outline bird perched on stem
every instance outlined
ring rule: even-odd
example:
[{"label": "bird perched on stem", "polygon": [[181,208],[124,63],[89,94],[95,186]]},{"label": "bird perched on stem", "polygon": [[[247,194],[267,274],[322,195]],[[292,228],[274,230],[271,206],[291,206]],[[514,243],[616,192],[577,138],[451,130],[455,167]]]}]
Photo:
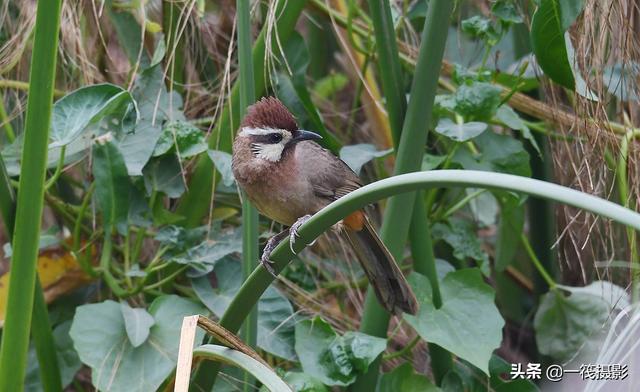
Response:
[{"label": "bird perched on stem", "polygon": [[[267,243],[261,258],[262,265],[273,274],[273,270],[269,256],[278,243],[288,235],[292,244],[296,240],[298,228],[315,213],[337,199],[360,187],[362,183],[356,174],[341,160],[315,142],[322,136],[299,128],[294,117],[278,99],[269,96],[249,107],[233,144],[232,170],[237,182],[251,201],[261,213],[289,228],[271,238]],[[378,236],[365,212],[360,209],[345,218],[333,228],[353,247],[358,259],[374,289],[379,302],[391,313],[398,314],[402,311],[413,314],[417,312],[417,301],[403,274]]]}]

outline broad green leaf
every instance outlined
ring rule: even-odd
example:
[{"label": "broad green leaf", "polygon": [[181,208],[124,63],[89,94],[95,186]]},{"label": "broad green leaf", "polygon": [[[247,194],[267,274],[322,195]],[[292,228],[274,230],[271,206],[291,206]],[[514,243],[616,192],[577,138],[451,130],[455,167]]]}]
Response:
[{"label": "broad green leaf", "polygon": [[295,327],[295,349],[305,373],[309,374],[329,386],[345,386],[354,382],[358,374],[365,373],[368,367],[386,348],[386,339],[370,336],[362,333],[350,331],[341,337],[333,330],[331,326],[320,318],[316,317],[312,320],[305,320],[297,323]]},{"label": "broad green leaf", "polygon": [[433,224],[432,233],[434,240],[443,240],[450,245],[453,251],[453,255],[459,260],[464,261],[468,258],[474,259],[480,263],[484,263],[488,262],[488,256],[482,249],[481,244],[473,227],[469,222],[461,219],[451,218],[448,224],[442,223]]},{"label": "broad green leaf", "polygon": [[149,195],[154,191],[163,192],[170,198],[178,198],[185,192],[185,181],[183,178],[182,169],[176,155],[166,155],[152,160],[146,165],[143,171],[145,188]]},{"label": "broad green leaf", "polygon": [[145,166],[151,157],[155,144],[159,137],[160,133],[160,127],[154,125],[149,121],[143,119],[137,123],[134,129],[130,132],[122,132],[114,136],[119,149],[123,155],[129,176],[139,176],[143,174],[142,171]]},{"label": "broad green leaf", "polygon": [[126,90],[111,84],[99,84],[80,88],[68,94],[56,102],[53,107],[50,137],[51,141],[49,148],[65,146],[76,140],[90,125],[94,125],[107,116],[115,116],[121,121],[129,110],[135,107],[135,103],[130,93]]},{"label": "broad green leaf", "polygon": [[495,294],[492,288],[484,282],[482,275],[477,268],[453,271],[442,280],[440,289],[442,294],[443,304],[441,308],[437,309],[433,305],[431,289],[427,278],[417,273],[410,274],[409,280],[419,301],[420,308],[418,314],[414,316],[405,313],[403,317],[418,333],[426,341],[440,346],[472,364],[488,375],[489,371],[488,365],[493,351],[500,346],[502,338],[502,329],[505,324],[494,302]]},{"label": "broad green leaf", "polygon": [[461,21],[461,27],[462,31],[472,37],[487,41],[488,45],[494,45],[499,41],[500,36],[493,26],[491,20],[481,16],[477,15]]},{"label": "broad green leaf", "polygon": [[506,0],[498,0],[492,5],[491,10],[492,12],[501,22],[509,24],[515,24],[522,23],[523,19],[516,9],[516,8],[512,1]]},{"label": "broad green leaf", "polygon": [[305,76],[310,60],[309,53],[305,42],[302,36],[298,33],[294,31],[289,37],[283,49],[286,62],[285,68],[290,75],[295,76]]},{"label": "broad green leaf", "polygon": [[541,153],[538,145],[535,139],[530,130],[524,122],[519,116],[511,107],[505,105],[501,105],[498,109],[495,115],[496,118],[507,126],[512,129],[521,131],[524,138],[528,140],[538,153],[539,154]]},{"label": "broad green leaf", "polygon": [[584,7],[584,0],[556,0],[558,4],[560,12],[561,23],[561,27],[564,31],[568,30],[577,18],[582,12]]},{"label": "broad green leaf", "polygon": [[356,144],[342,147],[340,151],[340,158],[357,174],[359,174],[363,165],[376,158],[385,156],[392,152],[392,149],[384,150],[377,150],[375,146],[371,144]]},{"label": "broad green leaf", "polygon": [[348,85],[349,80],[344,74],[340,73],[332,73],[317,81],[313,87],[313,95],[318,97],[322,99],[329,100],[336,94]]},{"label": "broad green leaf", "polygon": [[328,388],[318,380],[311,376],[303,372],[289,371],[284,375],[284,381],[296,392],[329,392]]},{"label": "broad green leaf", "polygon": [[495,224],[498,211],[498,204],[494,196],[488,191],[476,188],[466,188],[465,192],[467,196],[473,195],[474,193],[481,192],[469,201],[469,207],[475,220],[479,225],[481,227],[487,227]]},{"label": "broad green leaf", "polygon": [[477,155],[472,153],[467,149],[457,149],[453,157],[453,161],[461,165],[464,169],[500,172],[530,177],[531,173],[529,161],[529,155],[524,148],[521,142],[511,137],[504,135],[499,135],[493,132],[485,132],[473,140],[480,151]]},{"label": "broad green leaf", "polygon": [[578,353],[587,343],[594,340],[595,335],[602,330],[610,314],[610,306],[602,297],[581,291],[576,291],[567,296],[559,290],[554,290],[544,295],[534,318],[534,325],[537,346],[540,353],[561,361],[568,360]]},{"label": "broad green leaf", "polygon": [[129,175],[134,176],[142,175],[142,169],[151,157],[162,131],[164,123],[168,121],[185,121],[184,115],[182,111],[182,99],[176,92],[168,93],[166,89],[163,70],[160,64],[141,71],[137,76],[132,90],[132,94],[137,102],[141,120],[129,129],[124,129],[115,136],[125,159]]},{"label": "broad green leaf", "polygon": [[[165,122],[182,121],[186,121],[185,117],[182,111],[183,102],[181,96],[176,92],[169,93],[166,88],[163,67],[159,64],[155,66],[145,69],[137,75],[132,91],[133,96],[138,105],[141,121],[149,123],[161,128]],[[151,147],[155,147],[155,141]]]},{"label": "broad green leaf", "polygon": [[484,132],[488,126],[486,123],[479,122],[457,123],[448,118],[443,118],[439,120],[435,130],[437,133],[457,142],[464,142],[474,138]]},{"label": "broad green leaf", "polygon": [[[61,375],[61,379],[63,388],[70,384],[82,366],[80,359],[74,348],[73,341],[69,335],[69,331],[71,326],[71,319],[56,326],[53,331],[58,365]],[[36,353],[35,348],[31,347],[28,353],[28,360],[25,381],[25,392],[38,392],[43,391],[43,387],[41,383],[40,376],[39,365]]]},{"label": "broad green leaf", "polygon": [[598,280],[593,282],[586,286],[582,287],[575,287],[562,285],[558,285],[558,287],[573,293],[593,295],[602,299],[607,302],[611,310],[615,309],[622,310],[631,305],[629,293],[622,287],[607,281]]},{"label": "broad green leaf", "polygon": [[438,258],[436,258],[436,271],[439,282],[440,281],[449,273],[455,271],[455,267],[450,263],[442,259]]},{"label": "broad green leaf", "polygon": [[455,97],[453,94],[440,94],[435,97],[433,108],[434,115],[434,119],[444,118],[455,114],[456,112],[455,104],[456,106]]},{"label": "broad green leaf", "polygon": [[404,363],[387,373],[382,374],[377,384],[376,392],[436,392],[441,390],[429,381],[427,377],[421,374],[416,373],[410,363]]},{"label": "broad green leaf", "polygon": [[142,28],[136,19],[132,12],[136,12],[135,9],[118,11],[114,10],[110,3],[104,3],[108,5],[110,21],[115,30],[120,46],[126,54],[130,65],[135,66],[139,61],[139,66],[146,68],[149,64],[149,59],[145,50],[141,50],[144,38],[143,32]]},{"label": "broad green leaf", "polygon": [[221,175],[223,184],[228,187],[233,185],[235,179],[232,170],[232,157],[229,153],[222,151],[212,150],[208,150],[207,153],[209,157],[213,163],[215,168]]},{"label": "broad green leaf", "polygon": [[531,40],[533,51],[542,70],[555,82],[572,90],[575,88],[575,79],[565,43],[564,33],[573,23],[582,10],[583,6],[583,0],[541,0],[538,8],[534,14],[531,24]]},{"label": "broad green leaf", "polygon": [[[260,348],[279,357],[289,360],[297,360],[294,348],[295,337],[294,332],[295,319],[293,308],[288,299],[273,287],[268,287],[258,302],[258,332],[257,343]],[[217,284],[217,288],[212,288],[208,278],[204,276],[192,279],[192,286],[196,294],[203,304],[213,312],[216,316],[221,317],[242,284],[241,264],[236,260],[225,258],[216,264],[214,268]]]},{"label": "broad green leaf", "polygon": [[198,128],[185,121],[172,121],[164,127],[153,152],[153,156],[159,156],[171,152],[177,152],[182,159],[194,156],[207,150],[207,146],[204,133]]},{"label": "broad green leaf", "polygon": [[294,348],[295,342],[295,337],[294,328],[295,324],[294,311],[293,307],[287,298],[278,290],[273,287],[271,287],[264,292],[258,303],[258,344],[261,349],[285,359],[293,360],[297,359]]},{"label": "broad green leaf", "polygon": [[176,263],[188,265],[192,268],[187,274],[191,277],[197,277],[211,272],[216,264],[226,257],[234,253],[238,253],[242,251],[242,234],[239,228],[218,232],[214,239],[208,239],[189,249],[184,253],[172,256],[169,260]]},{"label": "broad green leaf", "polygon": [[131,308],[127,303],[123,301],[120,306],[125,325],[125,328],[129,341],[133,347],[138,347],[146,341],[150,333],[150,329],[155,322],[153,317],[143,308]]},{"label": "broad green leaf", "polygon": [[521,243],[521,234],[523,230],[525,215],[525,211],[523,203],[523,199],[507,194],[500,194],[499,198],[500,204],[500,215],[498,227],[498,234],[496,242],[495,257],[495,267],[497,271],[502,271],[511,264]]},{"label": "broad green leaf", "polygon": [[[205,309],[192,301],[173,295],[165,295],[155,299],[149,309],[149,313],[154,317],[155,323],[146,342],[138,347],[133,347],[128,338],[120,304],[110,300],[95,304],[89,304],[78,307],[69,333],[82,362],[91,368],[92,383],[98,390],[109,391],[145,392],[157,390],[165,379],[172,373],[176,366],[181,324],[183,317],[196,314],[205,314]],[[203,332],[199,331],[195,341],[202,339]]]},{"label": "broad green leaf", "polygon": [[464,116],[466,120],[487,121],[491,119],[496,111],[501,100],[501,89],[497,86],[484,82],[473,82],[469,84],[464,84],[459,87],[454,96],[456,112]]},{"label": "broad green leaf", "polygon": [[438,156],[425,153],[423,157],[421,168],[422,171],[427,171],[435,169],[441,165],[446,159],[446,155]]},{"label": "broad green leaf", "polygon": [[179,226],[170,225],[159,229],[154,238],[162,244],[169,247],[169,254],[179,254],[201,243],[207,234],[208,228],[204,226],[189,229]]},{"label": "broad green leaf", "polygon": [[603,73],[603,80],[608,91],[619,99],[626,102],[632,101],[639,102],[640,100],[640,89],[637,82],[640,77],[640,63],[632,61],[628,63],[617,63],[610,67],[605,67]]},{"label": "broad green leaf", "polygon": [[159,64],[164,59],[166,52],[166,44],[164,35],[165,34],[161,33],[156,35],[156,47],[151,60],[149,67],[153,67]]},{"label": "broad green leaf", "polygon": [[129,204],[130,184],[126,166],[122,155],[116,146],[112,142],[108,141],[103,144],[99,143],[95,144],[93,154],[93,174],[96,186],[95,189],[95,196],[101,211],[103,220],[105,227],[111,227],[126,223],[128,215]]}]

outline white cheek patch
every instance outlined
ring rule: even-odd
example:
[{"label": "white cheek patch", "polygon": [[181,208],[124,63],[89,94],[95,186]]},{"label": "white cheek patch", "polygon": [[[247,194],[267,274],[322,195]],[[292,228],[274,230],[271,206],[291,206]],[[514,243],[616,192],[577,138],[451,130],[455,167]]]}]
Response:
[{"label": "white cheek patch", "polygon": [[276,162],[280,160],[284,149],[284,145],[282,142],[275,144],[255,144],[252,146],[252,150],[257,158],[265,159],[272,162]]}]

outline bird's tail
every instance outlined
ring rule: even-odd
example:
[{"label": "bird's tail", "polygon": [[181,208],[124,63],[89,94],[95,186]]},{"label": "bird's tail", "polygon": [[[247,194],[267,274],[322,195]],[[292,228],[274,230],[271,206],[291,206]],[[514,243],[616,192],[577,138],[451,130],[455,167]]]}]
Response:
[{"label": "bird's tail", "polygon": [[418,310],[417,300],[402,272],[366,217],[365,216],[361,230],[356,230],[346,227],[343,231],[344,235],[355,251],[358,259],[367,276],[370,283],[374,288],[377,298],[387,311],[393,314],[407,313],[416,314]]}]

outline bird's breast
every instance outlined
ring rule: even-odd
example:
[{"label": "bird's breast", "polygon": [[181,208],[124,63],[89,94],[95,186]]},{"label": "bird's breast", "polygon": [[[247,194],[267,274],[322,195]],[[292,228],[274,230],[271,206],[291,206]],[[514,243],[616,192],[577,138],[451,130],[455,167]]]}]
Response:
[{"label": "bird's breast", "polygon": [[314,213],[312,200],[314,196],[310,183],[302,178],[293,170],[284,171],[280,170],[266,170],[260,175],[237,178],[239,184],[247,196],[262,214],[280,223],[291,226],[300,216]]}]

